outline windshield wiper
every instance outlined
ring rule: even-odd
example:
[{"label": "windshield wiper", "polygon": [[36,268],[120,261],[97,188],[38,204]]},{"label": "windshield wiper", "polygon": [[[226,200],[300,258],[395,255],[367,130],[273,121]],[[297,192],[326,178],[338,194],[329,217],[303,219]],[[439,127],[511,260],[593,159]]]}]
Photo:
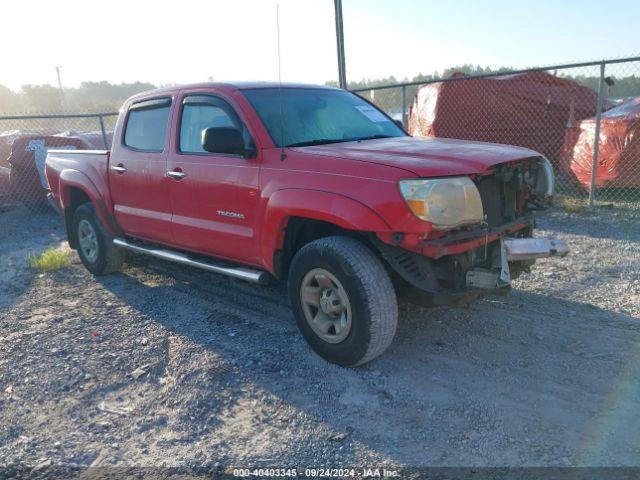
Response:
[{"label": "windshield wiper", "polygon": [[344,142],[350,140],[334,139],[316,139],[290,144],[285,147],[300,147],[305,146],[322,145],[327,144]]},{"label": "windshield wiper", "polygon": [[378,134],[370,136],[364,137],[360,137],[344,139],[317,139],[301,142],[290,144],[286,147],[297,147],[317,145],[321,145],[335,143],[340,143],[357,141],[377,139],[388,138],[395,138],[394,136],[381,134]]},{"label": "windshield wiper", "polygon": [[372,136],[356,138],[351,141],[359,141],[376,139],[389,138],[395,138],[395,136],[381,134],[372,135]]}]

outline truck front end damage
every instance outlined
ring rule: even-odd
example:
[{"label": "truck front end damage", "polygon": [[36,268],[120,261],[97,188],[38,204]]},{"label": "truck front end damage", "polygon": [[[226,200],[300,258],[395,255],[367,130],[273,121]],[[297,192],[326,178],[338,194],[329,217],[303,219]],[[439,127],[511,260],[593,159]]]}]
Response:
[{"label": "truck front end damage", "polygon": [[495,248],[490,267],[488,268],[482,266],[469,269],[466,273],[466,287],[474,289],[483,289],[494,290],[507,287],[511,284],[512,276],[512,270],[517,274],[527,269],[536,259],[554,256],[565,256],[569,251],[565,241],[554,239],[514,238],[502,237],[499,242],[499,248]]},{"label": "truck front end damage", "polygon": [[[482,207],[482,220],[461,225],[451,229],[436,231],[420,240],[416,248],[405,248],[399,240],[395,245],[376,239],[374,243],[393,271],[404,280],[403,285],[413,298],[420,297],[422,293],[428,293],[428,303],[445,304],[464,302],[484,291],[503,291],[509,288],[512,280],[528,269],[539,258],[567,255],[569,249],[564,241],[553,239],[537,239],[532,237],[535,224],[533,212],[547,207],[551,202],[553,191],[553,175],[548,161],[541,156],[506,165],[500,165],[487,174],[471,177],[477,190]],[[440,198],[440,210],[444,211],[446,202]],[[474,196],[465,191],[465,198],[474,201]],[[433,210],[435,201],[423,210]]]}]

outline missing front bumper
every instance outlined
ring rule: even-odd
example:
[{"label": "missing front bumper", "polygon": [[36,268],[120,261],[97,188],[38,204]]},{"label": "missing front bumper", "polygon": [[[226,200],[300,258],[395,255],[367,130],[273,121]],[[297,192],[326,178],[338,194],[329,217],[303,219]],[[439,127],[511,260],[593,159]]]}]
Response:
[{"label": "missing front bumper", "polygon": [[564,240],[552,239],[520,238],[501,238],[500,243],[500,254],[495,258],[491,269],[475,268],[466,272],[466,287],[473,289],[496,290],[508,287],[511,283],[511,276],[509,262],[525,262],[537,259],[557,256],[562,257],[568,254],[569,248]]}]

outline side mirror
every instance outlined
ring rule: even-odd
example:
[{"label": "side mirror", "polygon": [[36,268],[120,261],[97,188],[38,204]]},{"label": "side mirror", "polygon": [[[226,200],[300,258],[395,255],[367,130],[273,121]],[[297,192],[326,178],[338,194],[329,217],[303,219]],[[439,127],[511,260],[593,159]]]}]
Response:
[{"label": "side mirror", "polygon": [[246,152],[242,133],[237,128],[223,127],[212,127],[203,130],[201,139],[203,149],[208,152],[212,153],[235,154],[244,155]]}]

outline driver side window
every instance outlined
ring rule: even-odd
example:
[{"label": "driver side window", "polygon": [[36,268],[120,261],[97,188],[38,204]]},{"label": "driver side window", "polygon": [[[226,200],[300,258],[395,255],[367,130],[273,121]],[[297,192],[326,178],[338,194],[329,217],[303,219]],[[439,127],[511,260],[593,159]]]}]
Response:
[{"label": "driver side window", "polygon": [[238,126],[227,112],[220,106],[207,103],[197,103],[191,104],[187,103],[183,107],[180,132],[180,151],[184,153],[207,153],[202,147],[202,142],[201,138],[203,130],[213,127],[229,127],[238,128]]}]

